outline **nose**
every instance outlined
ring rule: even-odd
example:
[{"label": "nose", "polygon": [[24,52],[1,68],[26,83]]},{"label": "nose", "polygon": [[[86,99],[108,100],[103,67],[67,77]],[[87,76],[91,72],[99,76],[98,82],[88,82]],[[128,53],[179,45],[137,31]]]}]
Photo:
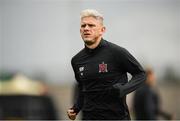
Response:
[{"label": "nose", "polygon": [[89,26],[87,25],[85,25],[84,30],[89,30]]}]

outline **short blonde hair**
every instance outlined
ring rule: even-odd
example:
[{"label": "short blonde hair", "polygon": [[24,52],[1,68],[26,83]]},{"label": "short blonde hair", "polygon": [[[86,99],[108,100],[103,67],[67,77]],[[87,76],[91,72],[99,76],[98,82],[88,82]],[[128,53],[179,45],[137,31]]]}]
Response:
[{"label": "short blonde hair", "polygon": [[104,21],[103,15],[96,10],[92,9],[86,9],[82,11],[80,15],[82,16],[80,16],[81,18],[81,19],[85,17],[93,17],[98,20],[100,20],[103,25],[103,19]]}]

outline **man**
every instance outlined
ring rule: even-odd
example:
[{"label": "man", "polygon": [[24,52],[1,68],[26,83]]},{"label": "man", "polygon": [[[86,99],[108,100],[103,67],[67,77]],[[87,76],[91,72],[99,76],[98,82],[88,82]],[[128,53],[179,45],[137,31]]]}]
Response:
[{"label": "man", "polygon": [[[107,41],[102,38],[105,31],[105,28],[103,24],[103,17],[100,13],[95,10],[88,9],[81,12],[81,26],[80,30],[81,36],[85,44],[85,48],[82,49],[78,54],[73,57],[71,62],[75,75],[75,77],[78,83],[78,88],[79,92],[77,100],[73,107],[68,110],[67,112],[70,119],[74,120],[81,109],[83,113],[82,118],[84,120],[116,120],[120,119],[125,120],[129,120],[130,118],[128,108],[126,102],[126,95],[135,90],[144,82],[145,78],[145,73],[142,67],[132,55],[125,49]],[[132,75],[132,79],[128,82],[127,73],[128,71]]]},{"label": "man", "polygon": [[157,120],[159,116],[167,120],[173,119],[174,118],[173,115],[170,114],[166,112],[160,108],[160,102],[159,95],[155,89],[156,81],[155,75],[152,69],[150,68],[149,67],[146,71],[147,79],[142,87],[137,90],[136,91],[134,97],[134,110],[135,116],[137,120]]}]

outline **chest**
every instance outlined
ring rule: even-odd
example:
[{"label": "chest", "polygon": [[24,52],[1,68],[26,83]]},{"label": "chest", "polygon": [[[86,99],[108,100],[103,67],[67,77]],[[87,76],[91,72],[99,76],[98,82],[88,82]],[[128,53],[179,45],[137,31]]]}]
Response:
[{"label": "chest", "polygon": [[76,74],[79,78],[80,79],[93,79],[100,78],[109,77],[115,74],[120,72],[120,68],[119,65],[112,54],[113,53],[107,52],[109,51],[105,51],[103,52],[94,54],[90,54],[86,55],[80,59],[80,61],[75,65],[76,73]]}]

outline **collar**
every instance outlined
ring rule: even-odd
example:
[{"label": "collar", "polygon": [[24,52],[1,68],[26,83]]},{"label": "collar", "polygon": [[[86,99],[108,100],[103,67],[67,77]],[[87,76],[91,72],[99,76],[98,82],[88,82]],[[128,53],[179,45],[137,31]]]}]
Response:
[{"label": "collar", "polygon": [[102,46],[103,48],[106,44],[106,41],[102,38],[100,41],[99,45],[95,48],[93,49],[91,49],[86,46],[85,45],[85,50],[89,52],[93,52],[101,48]]}]

